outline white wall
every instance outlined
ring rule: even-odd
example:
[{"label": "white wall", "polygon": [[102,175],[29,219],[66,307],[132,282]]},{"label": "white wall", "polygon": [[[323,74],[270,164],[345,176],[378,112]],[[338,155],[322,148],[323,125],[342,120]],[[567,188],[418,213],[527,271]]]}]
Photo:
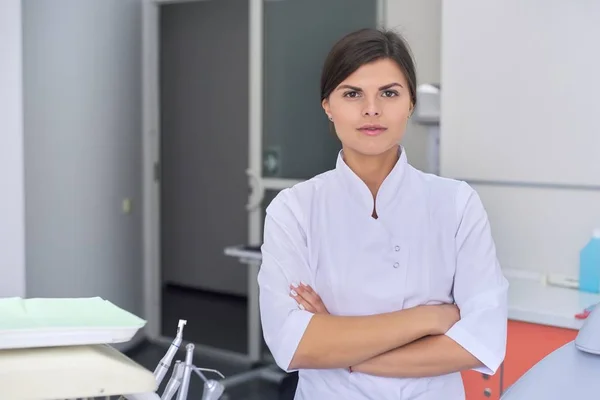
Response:
[{"label": "white wall", "polygon": [[0,194],[0,297],[25,296],[24,204],[23,141],[21,41],[21,0],[2,0],[0,4],[0,181],[1,185]]},{"label": "white wall", "polygon": [[[27,296],[70,297],[100,296],[138,315],[142,314],[141,181],[141,0],[23,0],[24,101],[26,213]],[[122,201],[128,198],[133,206],[130,213],[123,213]]]},{"label": "white wall", "polygon": [[[441,0],[387,0],[386,8],[387,10],[385,23],[387,28],[393,29],[404,36],[412,49],[416,64],[418,83],[440,83],[441,31]],[[430,172],[427,160],[428,147],[427,128],[417,124],[410,120],[403,143],[406,148],[409,160],[412,165],[424,171]]]},{"label": "white wall", "polygon": [[574,276],[578,274],[579,251],[590,237],[594,227],[600,226],[600,190],[564,190],[533,187],[508,186],[488,184],[474,184],[488,212],[497,246],[498,254],[503,268],[531,270],[541,272],[554,272]]}]

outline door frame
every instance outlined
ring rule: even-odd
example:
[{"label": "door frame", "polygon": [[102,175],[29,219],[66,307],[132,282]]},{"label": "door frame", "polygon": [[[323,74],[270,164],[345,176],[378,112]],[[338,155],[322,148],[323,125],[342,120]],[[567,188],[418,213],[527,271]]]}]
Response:
[{"label": "door frame", "polygon": [[[144,317],[147,322],[145,333],[148,339],[164,343],[166,339],[162,334],[162,305],[160,251],[160,187],[157,183],[160,178],[160,136],[159,53],[160,6],[164,4],[192,2],[205,0],[144,0],[142,4],[142,154],[143,181],[142,185],[143,281]],[[263,7],[265,0],[249,0],[249,120],[248,167],[246,171],[249,186],[252,190],[249,196],[247,207],[248,215],[248,245],[259,245],[262,237],[262,222],[263,218],[261,203],[266,190],[281,190],[297,184],[299,180],[280,178],[266,178],[262,177],[263,81]],[[377,25],[382,28],[386,26],[385,20],[388,0],[377,0]],[[258,272],[258,265],[249,267],[249,276],[255,276]],[[249,291],[257,289],[249,281]]]},{"label": "door frame", "polygon": [[167,0],[147,0],[142,3],[142,156],[142,191],[143,195],[142,208],[143,256],[143,282],[144,316],[147,322],[145,333],[149,340],[155,341],[161,339],[162,313],[161,272],[160,265],[160,187],[157,181],[159,172],[160,138],[159,69],[159,8],[161,4],[171,2]]}]

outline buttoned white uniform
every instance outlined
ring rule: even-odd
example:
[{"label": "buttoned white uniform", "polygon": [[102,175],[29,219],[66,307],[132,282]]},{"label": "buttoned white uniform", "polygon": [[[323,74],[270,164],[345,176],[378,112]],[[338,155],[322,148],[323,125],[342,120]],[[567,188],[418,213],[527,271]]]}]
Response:
[{"label": "buttoned white uniform", "polygon": [[[315,289],[332,315],[357,316],[384,313],[422,305],[457,302],[462,317],[446,334],[484,363],[478,371],[490,374],[496,371],[505,356],[507,320],[507,282],[498,263],[486,212],[477,194],[467,183],[423,173],[408,164],[405,150],[401,149],[400,158],[379,189],[376,199],[377,220],[371,217],[374,204],[373,197],[367,187],[344,162],[340,151],[335,169],[280,192],[267,209],[262,250],[262,265],[258,276],[262,325],[266,342],[278,365],[286,371],[313,313],[299,309],[294,299],[289,296],[289,284],[304,281]],[[364,399],[389,400],[395,399],[444,400],[464,399],[464,389],[460,373],[424,378],[392,378],[367,375],[341,369],[301,369],[296,400]]]}]

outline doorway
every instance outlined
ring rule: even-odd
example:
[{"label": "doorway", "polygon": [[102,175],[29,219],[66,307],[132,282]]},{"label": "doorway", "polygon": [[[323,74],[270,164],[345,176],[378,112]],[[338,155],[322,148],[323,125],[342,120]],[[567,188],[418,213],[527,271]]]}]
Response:
[{"label": "doorway", "polygon": [[[195,342],[240,353],[246,353],[245,333],[246,329],[245,308],[247,270],[232,258],[224,255],[223,249],[232,242],[241,243],[247,241],[248,219],[245,207],[248,196],[246,171],[248,164],[248,58],[249,9],[247,0],[214,0],[166,4],[161,5],[159,18],[160,182],[160,257],[162,288],[162,336],[171,334],[179,319],[191,321],[186,328],[186,337]],[[207,329],[208,323],[216,329]]]}]

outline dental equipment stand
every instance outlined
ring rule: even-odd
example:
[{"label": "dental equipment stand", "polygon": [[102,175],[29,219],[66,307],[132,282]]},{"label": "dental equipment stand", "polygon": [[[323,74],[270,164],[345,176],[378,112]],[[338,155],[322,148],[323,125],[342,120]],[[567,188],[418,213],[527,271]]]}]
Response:
[{"label": "dental equipment stand", "polygon": [[251,248],[244,246],[231,246],[224,250],[225,255],[238,258],[241,264],[246,264],[249,269],[248,278],[248,308],[247,312],[248,324],[248,358],[252,363],[257,364],[268,362],[268,364],[260,367],[254,368],[249,371],[229,377],[221,382],[227,387],[230,387],[248,382],[253,380],[260,379],[279,384],[286,375],[275,363],[270,360],[265,360],[262,354],[262,333],[260,317],[259,296],[259,289],[257,279],[258,273],[262,260],[262,256],[259,248]]},{"label": "dental equipment stand", "polygon": [[561,347],[541,360],[520,378],[517,382],[510,386],[501,398],[503,400],[518,400],[541,399],[547,400],[582,399],[592,399],[597,398],[600,391],[600,343],[600,307],[596,306],[586,319],[575,340]]},{"label": "dental equipment stand", "polygon": [[[202,396],[202,400],[219,400],[224,393],[225,387],[223,383],[215,380],[208,380],[201,371],[217,373],[222,378],[226,378],[217,370],[196,367],[193,363],[194,345],[190,343],[186,345],[186,350],[185,361],[176,360],[169,380],[160,399],[155,393],[150,394],[146,393],[126,395],[121,396],[120,400],[172,400],[177,393],[176,400],[188,400],[189,386],[192,372],[196,373],[204,382],[204,387]],[[170,368],[174,358],[183,341],[183,329],[188,321],[180,320],[178,324],[178,328],[176,336],[169,347],[165,355],[159,362],[153,373],[156,383],[156,387],[159,387]]]}]

